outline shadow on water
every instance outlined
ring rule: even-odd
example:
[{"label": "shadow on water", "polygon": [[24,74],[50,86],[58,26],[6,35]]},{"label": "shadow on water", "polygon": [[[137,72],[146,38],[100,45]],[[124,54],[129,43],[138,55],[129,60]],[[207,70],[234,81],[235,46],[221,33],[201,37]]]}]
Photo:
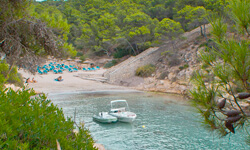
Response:
[{"label": "shadow on water", "polygon": [[[85,127],[89,129],[94,139],[99,143],[103,144],[107,150],[126,150],[163,149],[220,149],[231,150],[250,149],[250,147],[244,142],[245,136],[240,132],[230,136],[230,141],[228,137],[220,139],[214,134],[212,134],[202,127],[198,116],[195,112],[192,107],[190,107],[184,98],[176,95],[167,95],[152,93],[132,92],[134,93],[124,92],[102,92],[78,93],[55,95],[50,95],[49,99],[54,103],[63,109],[65,116],[73,118],[75,109],[77,113],[76,118],[78,122],[84,121]],[[136,120],[132,123],[122,123],[120,122],[108,124],[104,124],[93,121],[92,116],[102,111],[109,111],[110,107],[110,101],[117,99],[126,99],[129,105],[131,111],[137,114]]]},{"label": "shadow on water", "polygon": [[130,123],[117,122],[115,123],[102,123],[95,121],[93,121],[101,127],[101,128],[108,129],[123,128],[125,128],[129,130],[131,129],[131,131],[134,127],[134,125]]}]

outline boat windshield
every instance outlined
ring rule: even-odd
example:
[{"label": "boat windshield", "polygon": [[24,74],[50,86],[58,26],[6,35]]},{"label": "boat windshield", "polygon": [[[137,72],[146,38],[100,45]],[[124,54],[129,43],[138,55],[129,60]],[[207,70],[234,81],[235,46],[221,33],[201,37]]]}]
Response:
[{"label": "boat windshield", "polygon": [[116,111],[116,110],[119,111],[129,111],[129,108],[127,103],[126,100],[117,100],[115,101],[111,101],[111,110]]}]

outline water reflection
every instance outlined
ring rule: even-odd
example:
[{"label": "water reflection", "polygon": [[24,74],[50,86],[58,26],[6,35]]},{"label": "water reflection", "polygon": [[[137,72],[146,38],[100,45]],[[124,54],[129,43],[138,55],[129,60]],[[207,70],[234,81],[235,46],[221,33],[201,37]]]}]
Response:
[{"label": "water reflection", "polygon": [[[76,108],[77,113],[76,120],[79,122],[84,121],[86,126],[90,130],[92,135],[97,142],[103,144],[107,150],[125,150],[164,149],[233,149],[250,149],[250,147],[245,144],[243,135],[239,132],[229,138],[218,139],[215,134],[212,134],[203,128],[200,123],[199,117],[183,98],[175,95],[167,95],[147,93],[96,93],[98,94],[90,93],[73,93],[75,94],[53,95],[49,97],[54,103],[63,108],[63,110],[66,116],[73,117]],[[110,107],[110,101],[116,99],[126,99],[130,107],[130,111],[137,113],[137,118],[132,124],[119,122],[111,124],[101,124],[93,121],[92,116],[101,111],[108,111]]]}]

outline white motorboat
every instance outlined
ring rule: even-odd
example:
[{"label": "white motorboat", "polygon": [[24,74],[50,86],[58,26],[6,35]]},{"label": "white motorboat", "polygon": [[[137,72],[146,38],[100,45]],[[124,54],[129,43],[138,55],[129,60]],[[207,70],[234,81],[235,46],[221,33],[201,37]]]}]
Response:
[{"label": "white motorboat", "polygon": [[112,101],[111,102],[111,108],[109,114],[115,117],[117,117],[118,121],[124,122],[128,122],[129,123],[134,121],[136,117],[136,114],[132,112],[130,112],[128,104],[126,100],[114,100]]},{"label": "white motorboat", "polygon": [[117,122],[117,118],[108,114],[108,112],[101,112],[97,115],[94,115],[93,118],[93,120],[103,123],[113,123]]}]

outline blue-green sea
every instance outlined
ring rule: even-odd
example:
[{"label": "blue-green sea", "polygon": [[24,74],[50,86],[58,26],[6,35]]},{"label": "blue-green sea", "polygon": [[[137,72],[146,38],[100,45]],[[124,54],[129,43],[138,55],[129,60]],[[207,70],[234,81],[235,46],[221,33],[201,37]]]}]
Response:
[{"label": "blue-green sea", "polygon": [[[78,123],[84,121],[85,127],[89,129],[94,140],[104,146],[106,150],[183,150],[216,150],[249,150],[250,146],[245,143],[246,134],[245,132],[236,130],[236,134],[231,134],[223,138],[218,138],[218,134],[209,131],[202,126],[200,117],[193,108],[189,106],[188,101],[181,97],[176,95],[159,94],[138,92],[134,92],[130,93],[126,92],[111,92],[104,91],[100,92],[94,92],[72,93],[57,94],[49,95],[48,98],[52,100],[52,102],[62,108],[66,117],[73,117],[76,109],[76,114],[75,118]],[[108,111],[110,106],[110,101],[116,99],[126,99],[129,105],[131,111],[137,114],[136,120],[132,123],[123,123],[103,124],[92,121],[92,116],[102,111]]]}]

